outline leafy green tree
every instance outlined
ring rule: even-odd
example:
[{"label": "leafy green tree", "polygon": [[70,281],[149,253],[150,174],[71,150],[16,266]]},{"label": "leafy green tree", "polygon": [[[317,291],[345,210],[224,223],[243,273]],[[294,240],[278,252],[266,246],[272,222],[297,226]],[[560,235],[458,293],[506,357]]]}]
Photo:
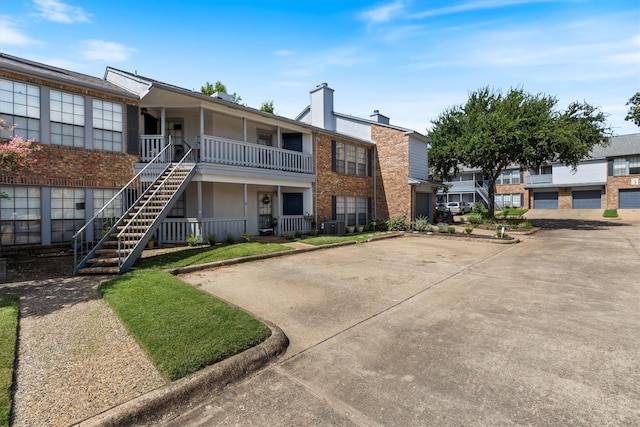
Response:
[{"label": "leafy green tree", "polygon": [[[201,93],[206,94],[204,95],[210,96],[217,92],[228,93],[226,85],[217,80],[214,85],[207,81],[205,85],[200,87]],[[238,94],[234,92],[231,96],[233,97],[233,102],[239,104],[242,99]]]},{"label": "leafy green tree", "polygon": [[558,162],[575,168],[580,160],[588,157],[592,148],[599,144],[607,144],[612,132],[605,119],[605,114],[586,103],[573,102],[563,111],[556,109],[557,101],[554,97],[542,94],[532,95],[520,89],[511,89],[506,95],[486,87],[471,93],[466,104],[449,108],[432,121],[433,127],[429,134],[432,140],[429,156],[430,165],[437,179],[447,180],[458,173],[461,166],[481,170],[488,183],[489,215],[493,216],[495,212],[495,183],[500,174],[508,167],[515,165],[536,170],[542,165]]},{"label": "leafy green tree", "polygon": [[630,108],[625,118],[625,120],[634,122],[638,126],[640,126],[640,92],[636,92],[636,94],[632,96],[626,104]]},{"label": "leafy green tree", "polygon": [[267,101],[264,101],[261,106],[260,108],[260,112],[261,111],[269,113],[274,114],[274,110],[273,101],[271,100]]}]

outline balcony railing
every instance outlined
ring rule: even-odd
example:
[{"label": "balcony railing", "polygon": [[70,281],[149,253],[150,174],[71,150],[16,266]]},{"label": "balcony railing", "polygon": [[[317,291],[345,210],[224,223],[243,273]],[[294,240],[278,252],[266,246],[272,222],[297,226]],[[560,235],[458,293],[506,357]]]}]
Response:
[{"label": "balcony railing", "polygon": [[[290,150],[211,136],[203,135],[200,139],[200,162],[224,165],[274,170],[309,174],[313,174],[313,164],[312,155]],[[163,135],[142,135],[141,140],[141,162],[147,162],[154,158],[156,154],[163,150],[167,142]]]},{"label": "balcony railing", "polygon": [[531,175],[527,176],[527,184],[551,184],[553,181],[552,177],[554,176],[551,174],[539,174],[537,175]]}]

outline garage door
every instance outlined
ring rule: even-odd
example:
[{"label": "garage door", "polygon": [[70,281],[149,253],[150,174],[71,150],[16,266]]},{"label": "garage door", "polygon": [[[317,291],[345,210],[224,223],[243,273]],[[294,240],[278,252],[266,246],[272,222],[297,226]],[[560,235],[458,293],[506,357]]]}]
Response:
[{"label": "garage door", "polygon": [[538,192],[534,194],[534,209],[558,209],[558,192]]},{"label": "garage door", "polygon": [[572,208],[577,209],[599,209],[602,207],[601,200],[601,190],[584,190],[580,191],[572,191]]},{"label": "garage door", "polygon": [[619,189],[619,208],[623,209],[627,208],[628,209],[636,209],[640,208],[640,189]]},{"label": "garage door", "polygon": [[416,212],[415,214],[417,218],[423,216],[432,219],[430,216],[431,207],[432,193],[416,193]]}]

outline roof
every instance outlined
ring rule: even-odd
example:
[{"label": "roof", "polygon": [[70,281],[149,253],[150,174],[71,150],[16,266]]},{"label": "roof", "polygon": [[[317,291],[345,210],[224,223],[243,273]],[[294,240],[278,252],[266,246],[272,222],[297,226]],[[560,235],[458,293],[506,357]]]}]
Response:
[{"label": "roof", "polygon": [[605,146],[597,145],[592,151],[592,157],[597,159],[600,158],[615,157],[633,155],[640,155],[640,133],[635,133],[633,134],[628,134],[611,137],[609,141],[609,145]]},{"label": "roof", "polygon": [[84,74],[71,71],[13,56],[4,53],[0,53],[0,68],[23,74],[39,77],[75,86],[79,86],[132,99],[138,99],[129,92],[103,79]]}]

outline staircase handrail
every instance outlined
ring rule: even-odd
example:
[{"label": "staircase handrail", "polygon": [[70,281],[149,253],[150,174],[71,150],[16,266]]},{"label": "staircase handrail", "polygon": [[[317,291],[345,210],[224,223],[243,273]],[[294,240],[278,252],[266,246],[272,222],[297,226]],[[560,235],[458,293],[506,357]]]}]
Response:
[{"label": "staircase handrail", "polygon": [[[149,196],[118,234],[116,238],[118,242],[118,268],[120,268],[129,257],[133,251],[126,251],[123,257],[123,248],[121,246],[123,235],[127,233],[129,228],[133,226],[140,215],[144,212],[148,205],[163,188],[167,182],[176,172],[182,166],[187,163],[185,159],[193,159],[194,167],[197,162],[197,153],[198,144],[194,144],[174,166],[168,174]],[[133,248],[140,243],[141,239],[140,239],[131,247]],[[145,236],[149,233],[148,229]]]},{"label": "staircase handrail", "polygon": [[[92,244],[106,239],[116,224],[111,224],[110,230],[98,239],[94,236],[91,240],[91,244],[85,237],[88,227],[92,226],[99,219],[104,219],[103,215],[106,210],[111,208],[115,201],[119,199],[125,191],[132,189],[139,181],[141,176],[148,172],[149,169],[164,165],[157,175],[158,176],[166,169],[166,165],[170,164],[172,149],[171,135],[167,145],[148,163],[124,186],[89,220],[73,235],[72,240],[74,244],[74,269],[77,269],[79,262],[78,258],[80,258],[80,262],[89,255],[91,251],[99,245]],[[125,210],[134,205],[146,192],[141,192],[138,196]],[[80,254],[77,253],[80,249]]]}]

